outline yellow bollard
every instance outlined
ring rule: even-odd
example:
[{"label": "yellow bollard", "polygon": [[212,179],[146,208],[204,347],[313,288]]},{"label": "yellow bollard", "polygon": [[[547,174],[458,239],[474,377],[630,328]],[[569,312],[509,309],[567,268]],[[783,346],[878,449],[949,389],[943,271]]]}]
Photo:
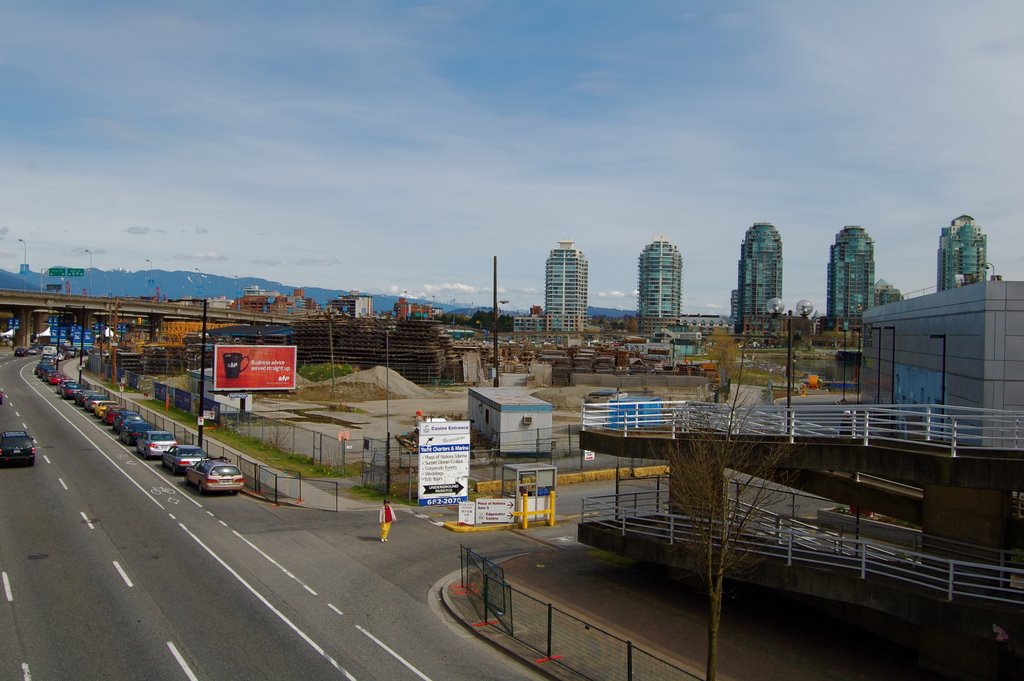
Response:
[{"label": "yellow bollard", "polygon": [[555,490],[551,489],[549,493],[548,526],[555,526]]},{"label": "yellow bollard", "polygon": [[525,530],[528,529],[529,520],[528,519],[529,515],[528,504],[528,495],[523,493],[522,498],[522,504],[521,509],[523,514],[521,526],[521,529]]}]

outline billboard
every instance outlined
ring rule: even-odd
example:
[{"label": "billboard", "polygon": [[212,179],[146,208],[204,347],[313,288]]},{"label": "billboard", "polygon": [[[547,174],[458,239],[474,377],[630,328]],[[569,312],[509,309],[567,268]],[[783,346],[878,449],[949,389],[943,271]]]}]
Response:
[{"label": "billboard", "polygon": [[214,350],[214,390],[246,391],[261,390],[293,390],[296,386],[297,356],[297,346],[259,345],[215,345]]},{"label": "billboard", "polygon": [[468,501],[470,449],[470,421],[419,421],[418,425],[419,435],[418,449],[419,459],[419,491],[418,498],[419,506],[454,505]]}]

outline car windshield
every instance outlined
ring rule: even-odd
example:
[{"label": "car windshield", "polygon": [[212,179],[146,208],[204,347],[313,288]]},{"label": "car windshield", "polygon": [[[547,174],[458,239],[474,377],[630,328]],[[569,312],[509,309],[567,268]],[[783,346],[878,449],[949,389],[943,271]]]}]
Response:
[{"label": "car windshield", "polygon": [[240,470],[234,466],[225,466],[223,465],[214,467],[209,474],[216,476],[236,476],[241,475]]},{"label": "car windshield", "polygon": [[175,439],[172,433],[166,432],[156,432],[148,434],[148,439],[152,441],[164,442],[171,441]]}]

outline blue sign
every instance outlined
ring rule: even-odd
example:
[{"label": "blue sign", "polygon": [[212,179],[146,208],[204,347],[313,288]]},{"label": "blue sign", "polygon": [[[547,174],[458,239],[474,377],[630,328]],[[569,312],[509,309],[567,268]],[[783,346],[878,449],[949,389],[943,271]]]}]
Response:
[{"label": "blue sign", "polygon": [[20,319],[12,317],[8,319],[8,330],[20,328]]}]

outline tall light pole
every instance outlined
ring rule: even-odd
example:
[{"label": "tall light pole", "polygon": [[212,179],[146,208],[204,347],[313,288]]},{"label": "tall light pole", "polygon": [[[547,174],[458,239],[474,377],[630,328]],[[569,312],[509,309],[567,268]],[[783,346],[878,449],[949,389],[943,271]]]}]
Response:
[{"label": "tall light pole", "polygon": [[208,301],[204,297],[203,302],[203,312],[201,337],[200,360],[199,409],[199,416],[197,420],[197,446],[203,448],[204,422],[205,390],[206,352],[207,320],[207,307]]},{"label": "tall light pole", "polygon": [[93,252],[89,249],[84,249],[85,253],[89,254],[89,294],[94,296],[94,292],[93,261]]},{"label": "tall light pole", "polygon": [[[787,391],[786,398],[787,414],[791,409],[793,362],[792,356],[793,340],[793,310],[789,310],[785,315],[787,323]],[[785,308],[784,302],[778,298],[774,298],[768,301],[767,310],[773,317],[778,317]],[[813,312],[813,306],[811,302],[805,299],[800,299],[796,306],[797,312],[801,317],[806,318]]]},{"label": "tall light pole", "polygon": [[[24,250],[22,270],[20,273],[23,277],[27,277],[28,272],[27,257],[27,243],[24,239],[20,238],[17,240],[23,244]],[[27,291],[27,279],[24,279],[24,287]]]},{"label": "tall light pole", "polygon": [[386,366],[386,432],[385,455],[385,467],[386,465],[385,480],[386,486],[385,495],[389,495],[391,488],[391,456],[390,452],[391,446],[390,419],[390,394],[389,385],[390,363],[390,335],[392,331],[390,323],[386,323],[385,332]]}]

